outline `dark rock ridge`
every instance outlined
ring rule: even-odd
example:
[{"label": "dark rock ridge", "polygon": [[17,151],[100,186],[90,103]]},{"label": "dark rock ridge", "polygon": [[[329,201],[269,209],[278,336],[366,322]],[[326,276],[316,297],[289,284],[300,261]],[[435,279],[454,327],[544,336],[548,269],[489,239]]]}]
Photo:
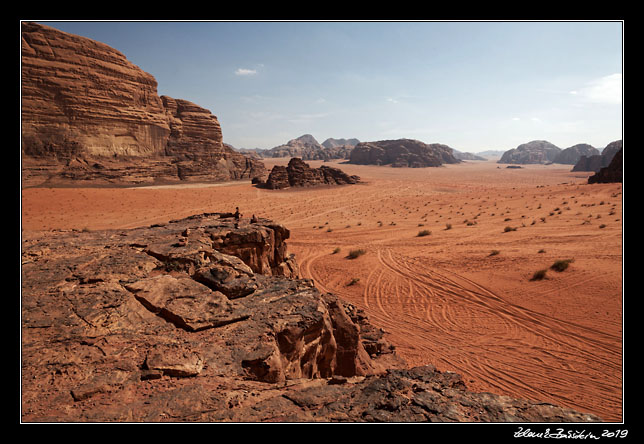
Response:
[{"label": "dark rock ridge", "polygon": [[442,144],[426,144],[420,141],[411,139],[399,139],[395,140],[387,140],[372,142],[362,142],[355,146],[350,155],[349,163],[353,164],[370,165],[389,165],[393,167],[411,167],[415,168],[424,167],[436,167],[446,163],[451,164],[461,162],[454,156],[452,148]]},{"label": "dark rock ridge", "polygon": [[599,154],[600,151],[588,144],[578,144],[571,147],[567,148],[563,150],[557,155],[553,161],[553,163],[575,165],[583,155],[587,157]]},{"label": "dark rock ridge", "polygon": [[359,182],[360,178],[354,175],[348,175],[339,169],[323,165],[318,168],[312,168],[300,158],[292,158],[286,167],[279,165],[273,167],[265,183],[259,183],[259,186],[271,189],[281,189],[291,187],[307,187],[325,185],[336,185],[355,184]]},{"label": "dark rock ridge", "polygon": [[217,119],[210,111],[188,101],[159,95],[155,78],[133,64],[120,52],[102,43],[34,23],[24,22],[22,26],[21,81],[22,179],[25,186],[37,185],[49,180],[49,184],[73,181],[85,181],[89,183],[138,184],[159,181],[222,181],[253,178],[264,173],[264,166],[262,162],[236,152],[223,144],[221,128]]},{"label": "dark rock ridge", "polygon": [[600,169],[598,172],[588,178],[588,184],[597,183],[613,183],[617,182],[621,183],[623,180],[623,151],[621,148],[613,157],[609,165]]},{"label": "dark rock ridge", "polygon": [[597,172],[602,168],[607,167],[611,162],[616,153],[621,150],[623,145],[622,140],[618,140],[608,144],[602,151],[601,154],[587,155],[582,155],[576,163],[571,171],[576,172]]},{"label": "dark rock ridge", "polygon": [[519,147],[505,151],[497,163],[514,164],[541,164],[552,163],[563,150],[549,142],[542,140],[536,140],[517,146]]},{"label": "dark rock ridge", "polygon": [[381,330],[373,326],[362,311],[331,294],[318,291],[311,280],[298,279],[297,264],[285,249],[289,231],[279,224],[261,218],[255,222],[229,214],[211,213],[130,230],[86,231],[62,231],[22,235],[21,421],[26,422],[157,422],[219,421],[256,422],[272,421],[311,422],[519,421],[562,422],[600,421],[597,417],[552,405],[469,391],[459,375],[426,366],[407,369]]}]

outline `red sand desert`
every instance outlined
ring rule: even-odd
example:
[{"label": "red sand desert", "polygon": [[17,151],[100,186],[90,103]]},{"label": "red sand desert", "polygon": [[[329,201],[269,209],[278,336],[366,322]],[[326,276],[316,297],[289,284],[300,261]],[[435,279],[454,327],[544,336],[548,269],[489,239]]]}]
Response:
[{"label": "red sand desert", "polygon": [[[373,324],[382,327],[409,365],[433,364],[440,370],[461,373],[470,389],[557,404],[601,416],[606,421],[622,421],[622,374],[622,184],[587,184],[588,173],[572,173],[566,165],[526,165],[519,169],[508,169],[491,161],[466,163],[435,168],[407,169],[327,163],[362,178],[364,184],[335,187],[276,190],[259,189],[244,181],[230,184],[129,188],[32,188],[22,190],[22,227],[24,231],[81,229],[120,229],[148,225],[203,212],[227,212],[239,207],[244,217],[255,215],[276,220],[291,230],[290,251],[296,255],[303,277],[312,278],[321,290],[333,292],[367,312]],[[561,272],[548,269],[555,261],[572,259],[567,269]],[[276,164],[285,165],[289,159],[266,159],[267,169]],[[547,268],[545,279],[532,280],[534,273]],[[350,250],[365,250],[360,257],[348,259]],[[316,168],[323,163],[313,161],[307,163]]]}]

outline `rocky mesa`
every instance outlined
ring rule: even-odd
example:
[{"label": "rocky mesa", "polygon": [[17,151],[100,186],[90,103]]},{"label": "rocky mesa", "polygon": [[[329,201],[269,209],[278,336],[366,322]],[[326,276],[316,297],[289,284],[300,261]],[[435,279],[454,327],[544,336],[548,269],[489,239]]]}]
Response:
[{"label": "rocky mesa", "polygon": [[351,152],[349,163],[364,165],[389,165],[393,167],[410,167],[414,168],[431,167],[436,167],[446,163],[450,164],[462,162],[454,156],[452,148],[442,144],[426,144],[420,141],[411,139],[398,139],[396,140],[387,140],[371,142],[362,142],[355,146]]},{"label": "rocky mesa", "polygon": [[503,153],[503,154],[497,163],[514,164],[541,164],[552,163],[562,151],[562,149],[547,141],[541,140],[536,140],[520,145],[517,148],[511,149]]},{"label": "rocky mesa", "polygon": [[69,181],[90,183],[137,184],[159,181],[222,181],[252,178],[263,173],[264,167],[261,162],[236,152],[223,144],[222,132],[217,118],[208,110],[188,101],[158,95],[156,79],[132,63],[120,52],[102,43],[34,23],[24,22],[22,26],[21,83],[22,179],[25,186]]},{"label": "rocky mesa", "polygon": [[297,264],[287,250],[288,228],[267,219],[248,220],[229,213],[207,213],[146,227],[124,230],[88,231],[69,230],[25,235],[22,253],[22,300],[21,419],[25,422],[266,422],[418,422],[422,421],[557,422],[600,421],[597,417],[548,404],[469,391],[458,374],[438,371],[431,365],[407,368],[382,330],[373,326],[362,311],[331,294],[320,292],[311,280],[299,279]]}]

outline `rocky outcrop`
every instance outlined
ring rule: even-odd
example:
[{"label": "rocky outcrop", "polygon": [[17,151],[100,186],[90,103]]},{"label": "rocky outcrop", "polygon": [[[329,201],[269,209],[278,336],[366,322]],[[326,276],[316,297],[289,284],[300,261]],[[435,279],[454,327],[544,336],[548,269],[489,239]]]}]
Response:
[{"label": "rocky outcrop", "polygon": [[622,140],[618,140],[610,143],[602,150],[601,154],[597,154],[588,156],[581,156],[571,171],[574,172],[597,172],[602,168],[607,167],[611,162],[616,153],[622,149]]},{"label": "rocky outcrop", "polygon": [[589,157],[594,155],[598,155],[600,151],[588,144],[578,144],[571,147],[567,148],[563,150],[557,155],[553,161],[553,163],[575,165],[579,160],[583,156]]},{"label": "rocky outcrop", "polygon": [[[469,391],[459,375],[427,366],[407,369],[382,330],[371,325],[363,311],[331,294],[321,293],[310,280],[298,279],[294,259],[286,253],[287,228],[263,218],[253,222],[230,214],[212,213],[131,230],[87,231],[61,231],[22,236],[21,421],[26,422],[151,422],[224,421],[247,422],[282,421],[406,422],[411,421],[596,421],[600,418],[547,404]],[[250,249],[263,254],[263,261],[246,253]]]},{"label": "rocky outcrop", "polygon": [[555,160],[562,150],[558,147],[549,142],[542,140],[535,140],[518,146],[517,148],[511,149],[503,153],[500,160],[496,163],[517,164],[542,164],[551,163]]},{"label": "rocky outcrop", "polygon": [[330,167],[324,165],[318,168],[312,168],[300,158],[292,158],[286,167],[278,165],[274,166],[265,183],[259,185],[269,189],[281,189],[291,187],[307,187],[325,185],[334,185],[357,184],[360,180],[359,176],[348,175],[339,169]]},{"label": "rocky outcrop", "polygon": [[461,162],[453,154],[452,148],[442,144],[426,144],[417,140],[407,139],[400,139],[396,140],[388,140],[373,142],[362,142],[355,146],[350,155],[349,163],[365,165],[390,165],[393,167],[435,167],[447,163],[449,164]]},{"label": "rocky outcrop", "polygon": [[597,183],[614,183],[623,181],[623,151],[621,148],[613,157],[609,165],[600,169],[598,172],[588,178],[588,184]]},{"label": "rocky outcrop", "polygon": [[246,157],[223,145],[221,129],[216,117],[207,110],[188,101],[158,96],[156,80],[131,62],[120,52],[102,43],[34,23],[24,22],[22,26],[21,89],[23,184],[32,185],[48,180],[50,184],[59,181],[92,181],[96,183],[136,184],[158,181],[218,181],[251,178],[263,173],[263,163]]}]

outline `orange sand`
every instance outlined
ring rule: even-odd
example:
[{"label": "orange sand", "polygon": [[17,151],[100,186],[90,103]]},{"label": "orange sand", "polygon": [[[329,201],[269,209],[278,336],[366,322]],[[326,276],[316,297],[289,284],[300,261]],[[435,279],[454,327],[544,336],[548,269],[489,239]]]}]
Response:
[{"label": "orange sand", "polygon": [[[253,214],[279,221],[291,230],[290,251],[295,253],[304,277],[313,278],[319,289],[333,292],[366,311],[372,323],[387,330],[389,339],[410,365],[433,364],[440,370],[461,373],[469,389],[552,403],[599,415],[606,421],[622,421],[622,184],[586,184],[587,173],[571,173],[568,165],[528,165],[521,169],[509,169],[492,162],[470,162],[436,168],[414,169],[349,165],[330,162],[349,174],[359,174],[366,183],[352,186],[277,191],[257,189],[248,182],[199,187],[191,186],[128,189],[86,188],[38,188],[22,190],[22,230],[81,229],[118,229],[149,225],[202,212],[233,211],[238,205],[245,218]],[[544,280],[531,280],[533,274],[560,259],[574,259],[567,270],[559,273],[549,269]],[[360,248],[367,252],[355,260],[345,258],[350,250]],[[265,165],[286,164],[289,159],[270,159]],[[428,236],[417,236],[422,229],[432,231]],[[308,162],[315,168],[323,162]]]}]

